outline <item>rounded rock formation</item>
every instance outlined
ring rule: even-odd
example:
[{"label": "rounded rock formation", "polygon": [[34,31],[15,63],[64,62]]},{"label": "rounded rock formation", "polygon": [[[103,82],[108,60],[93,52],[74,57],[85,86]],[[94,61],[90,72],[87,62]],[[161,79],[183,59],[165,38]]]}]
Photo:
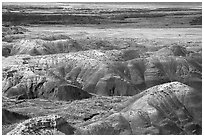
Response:
[{"label": "rounded rock formation", "polygon": [[49,116],[45,116],[33,118],[27,120],[17,125],[17,127],[8,133],[6,134],[9,135],[52,135],[57,133],[58,134],[67,134],[65,135],[73,134],[75,129],[66,122],[66,120],[61,117],[57,115],[47,115]]}]

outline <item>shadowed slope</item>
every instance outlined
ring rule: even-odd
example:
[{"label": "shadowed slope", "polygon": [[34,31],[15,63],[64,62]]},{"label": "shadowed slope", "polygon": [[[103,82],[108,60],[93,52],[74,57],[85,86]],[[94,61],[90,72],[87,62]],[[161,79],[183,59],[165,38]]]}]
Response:
[{"label": "shadowed slope", "polygon": [[[90,135],[98,135],[107,134],[105,135],[120,134],[126,135],[135,134],[165,134],[201,134],[202,113],[201,110],[202,105],[201,98],[201,93],[186,85],[179,82],[172,82],[152,87],[134,96],[123,103],[113,107],[111,110],[107,108],[109,103],[102,102],[105,101],[109,98],[109,101],[114,101],[115,103],[121,99],[121,97],[100,97],[103,100],[94,100],[91,98],[84,100],[79,101],[74,101],[69,105],[66,103],[61,102],[62,107],[53,105],[56,110],[57,106],[57,113],[63,115],[69,119],[77,115],[77,119],[81,119],[81,110],[82,111],[89,106],[89,110],[85,109],[85,110],[90,118],[82,123],[77,124],[73,126],[75,130],[71,134]],[[35,134],[57,134],[60,132],[53,132],[53,129],[46,126],[43,128],[49,130],[40,130],[41,128],[35,128]],[[101,107],[102,110],[105,109],[109,112],[102,116],[100,109],[96,115],[96,107]],[[22,132],[18,132],[18,134],[33,134],[33,132],[29,129],[33,129],[33,126],[28,126],[31,127],[27,130]],[[29,120],[25,122],[28,125],[32,125],[33,121]],[[53,113],[53,110],[48,110],[47,107],[41,106],[46,110]],[[36,112],[29,110],[29,112],[35,114],[43,112]],[[9,133],[16,134],[16,129]],[[80,112],[73,116],[73,112]],[[90,114],[90,110],[93,114],[93,119]],[[47,105],[49,104],[44,101],[40,100]],[[69,127],[67,132],[72,131]],[[91,104],[90,108],[90,104],[86,104],[87,101]],[[18,127],[22,128],[21,123]],[[61,126],[63,129],[67,126]],[[37,120],[37,124],[41,121]],[[72,106],[77,106],[77,109]],[[63,109],[63,112],[58,109]],[[18,107],[22,105],[19,103]],[[66,111],[66,114],[62,113]],[[86,114],[84,118],[87,118]],[[40,117],[35,119],[41,119]],[[94,112],[91,110],[94,109]]]},{"label": "shadowed slope", "polygon": [[20,120],[24,120],[30,118],[28,116],[24,115],[9,111],[9,110],[2,108],[2,124],[4,124],[2,125],[9,124],[16,122]]},{"label": "shadowed slope", "polygon": [[201,111],[202,105],[200,96],[202,94],[188,86],[178,82],[172,82],[150,88],[146,90],[141,93],[134,96],[122,105],[120,109],[118,109],[119,113],[113,114],[102,120],[89,124],[83,128],[78,129],[77,134],[90,134],[95,135],[104,134],[108,135],[115,134],[135,134],[139,135],[146,134],[158,134],[167,135],[171,134],[175,135],[180,134],[202,134],[202,125],[201,127],[202,119],[202,113]]},{"label": "shadowed slope", "polygon": [[[202,103],[193,99],[197,98],[201,100],[200,95],[202,94],[199,92],[194,90],[188,86],[185,85],[178,82],[174,82],[165,84],[156,86],[146,90],[141,97],[138,98],[137,95],[130,101],[122,111],[124,117],[129,121],[131,121],[130,124],[134,133],[132,134],[144,134],[143,132],[149,133],[148,127],[154,127],[158,129],[159,134],[201,134],[201,129],[200,125],[202,112],[201,111]],[[194,125],[197,125],[198,128],[195,128]],[[145,130],[141,131],[140,132],[141,128]]]},{"label": "shadowed slope", "polygon": [[29,119],[21,123],[14,129],[8,133],[6,134],[9,135],[45,135],[62,134],[73,134],[73,133],[75,129],[67,123],[67,121],[61,117],[57,115],[47,115],[49,116],[40,117]]},{"label": "shadowed slope", "polygon": [[[26,75],[43,75],[50,84],[46,90],[46,92],[54,91],[55,86],[59,86],[62,84],[71,84],[76,86],[88,92],[103,95],[134,95],[149,87],[156,86],[154,85],[175,81],[179,81],[188,85],[192,86],[197,89],[201,89],[202,77],[201,78],[202,71],[201,67],[202,65],[201,56],[189,56],[185,57],[179,56],[155,56],[153,55],[147,58],[136,58],[128,61],[124,61],[123,55],[123,51],[112,50],[108,51],[96,50],[91,50],[85,51],[74,52],[67,54],[60,54],[41,56],[29,57],[29,59],[22,58],[18,57],[18,64],[16,63],[17,59],[12,59],[13,66],[9,66],[11,70],[19,70],[18,66],[22,69],[21,71],[22,79],[28,80],[29,78],[23,76]],[[9,84],[10,78],[6,77],[8,78],[4,78],[3,87],[3,92],[9,88],[16,85]],[[38,93],[41,87],[36,88],[36,92]],[[11,57],[7,57],[5,60],[10,60]],[[22,64],[27,61],[26,65]],[[26,72],[29,71],[29,74],[22,72]],[[10,71],[6,70],[8,72]]]}]

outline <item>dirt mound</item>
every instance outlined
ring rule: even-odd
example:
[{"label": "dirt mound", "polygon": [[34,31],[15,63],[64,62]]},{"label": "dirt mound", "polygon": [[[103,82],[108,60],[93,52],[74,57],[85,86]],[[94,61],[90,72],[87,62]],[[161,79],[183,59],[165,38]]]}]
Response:
[{"label": "dirt mound", "polygon": [[2,29],[2,36],[5,37],[6,35],[17,34],[25,34],[23,33],[27,32],[29,31],[21,26],[3,26]]},{"label": "dirt mound", "polygon": [[[65,80],[60,80],[60,78],[53,77],[49,76],[48,78],[31,74],[28,74],[24,73],[19,82],[15,84],[13,82],[14,77],[5,78],[3,84],[3,94],[5,97],[19,99],[17,100],[26,99],[43,98],[55,100],[64,100],[66,101],[71,100],[82,99],[91,97],[91,95],[85,91],[73,85],[70,85],[74,82],[70,82],[70,83]],[[65,85],[68,84],[70,84],[69,85]],[[58,75],[53,75],[56,76]]]},{"label": "dirt mound", "polygon": [[184,56],[185,57],[188,53],[188,52],[185,47],[177,45],[174,45],[169,48],[172,50],[172,51],[174,55],[175,56]]},{"label": "dirt mound", "polygon": [[[138,90],[143,90],[150,87],[160,84],[175,81],[179,81],[186,84],[194,87],[198,86],[201,87],[202,75],[202,71],[201,67],[202,65],[201,56],[188,56],[184,57],[180,56],[155,56],[153,55],[147,58],[135,58],[131,60],[125,61],[121,58],[122,52],[115,50],[104,51],[98,50],[90,50],[88,51],[84,51],[74,52],[67,54],[56,54],[51,56],[49,55],[42,57],[41,56],[29,57],[28,65],[28,69],[30,69],[34,72],[31,73],[38,73],[41,75],[43,74],[46,78],[51,80],[50,84],[48,84],[48,88],[43,90],[46,92],[54,91],[55,86],[59,86],[63,84],[71,84],[76,86],[90,93],[99,93],[105,95],[111,95],[110,91],[116,91],[115,89],[123,89],[125,91],[117,90],[116,95],[132,95],[136,94]],[[22,61],[12,60],[15,62],[25,62],[25,56]],[[36,89],[37,93],[42,87],[40,86]],[[6,86],[2,86],[6,89],[5,90],[9,87]],[[3,85],[6,85],[6,81],[5,81]],[[30,64],[34,68],[31,68]]]},{"label": "dirt mound", "polygon": [[24,115],[9,111],[9,110],[2,108],[2,123],[3,125],[8,124],[14,123],[15,122],[19,120],[24,120],[30,118],[28,116]]},{"label": "dirt mound", "polygon": [[4,78],[4,80],[2,82],[2,93],[3,93],[13,86],[12,79],[12,77],[8,77],[10,78]]},{"label": "dirt mound", "polygon": [[10,55],[12,47],[14,47],[12,46],[14,45],[7,42],[2,42],[2,56],[6,57]]},{"label": "dirt mound", "polygon": [[183,56],[184,57],[188,55],[189,51],[186,51],[188,50],[184,47],[179,45],[173,45],[169,47],[165,47],[161,49],[160,49],[154,53],[153,54],[157,56]]},{"label": "dirt mound", "polygon": [[168,47],[166,47],[159,49],[159,50],[154,52],[153,54],[159,56],[172,56],[173,55],[173,51]]},{"label": "dirt mound", "polygon": [[6,75],[3,81],[2,86],[3,95],[10,98],[21,99],[31,99],[36,98],[36,96],[35,87],[38,86],[41,81],[42,76],[37,75],[31,71],[29,70],[19,71],[15,70],[11,70],[6,72]]},{"label": "dirt mound", "polygon": [[13,47],[11,50],[11,55],[28,54],[33,56],[40,55],[55,54],[59,53],[63,53],[74,52],[82,50],[82,47],[79,46],[76,41],[75,41],[71,39],[59,40],[51,41],[47,41],[39,39],[25,39],[21,40],[17,41],[19,42],[14,43]]},{"label": "dirt mound", "polygon": [[55,97],[55,98],[59,100],[72,100],[81,99],[90,98],[92,95],[87,92],[80,89],[76,87],[69,85],[63,85],[59,87],[58,88],[56,92]]},{"label": "dirt mound", "polygon": [[39,98],[44,98],[54,100],[61,100],[65,101],[78,100],[89,98],[92,96],[92,95],[85,91],[84,91],[81,89],[72,85],[62,85],[55,87],[57,86],[53,86],[51,85],[56,83],[51,83],[47,82],[49,83],[44,83],[41,89],[40,89],[38,94]]},{"label": "dirt mound", "polygon": [[3,47],[2,50],[2,56],[5,56],[6,57],[10,55],[11,49],[7,47]]},{"label": "dirt mound", "polygon": [[145,79],[144,74],[146,70],[147,66],[146,67],[147,63],[146,65],[147,60],[145,59],[137,58],[139,59],[135,59],[128,61],[127,62],[127,66],[126,68],[128,69],[123,70],[125,76],[129,78],[132,84],[133,83],[135,86],[136,84],[136,87],[140,89],[144,89],[146,87],[146,83]]},{"label": "dirt mound", "polygon": [[63,40],[71,40],[71,39],[67,34],[61,33],[46,32],[42,32],[40,33],[29,33],[19,34],[15,34],[5,35],[2,39],[2,41],[7,42],[13,42],[15,45],[16,40],[31,39],[35,40],[36,39],[48,41]]},{"label": "dirt mound", "polygon": [[202,116],[201,107],[201,102],[197,101],[196,102],[196,98],[201,100],[201,93],[196,91],[190,87],[181,83],[177,82],[174,82],[156,86],[146,90],[130,99],[125,106],[125,107],[121,112],[122,114],[130,123],[133,134],[150,134],[154,133],[155,129],[157,130],[158,134],[201,134],[201,114]]},{"label": "dirt mound", "polygon": [[[49,113],[62,115],[66,117],[66,120],[75,123],[73,127],[75,127],[74,131],[68,134],[93,135],[107,134],[105,135],[120,134],[126,135],[133,134],[197,134],[201,134],[202,113],[201,110],[202,104],[201,93],[186,85],[179,82],[172,82],[150,88],[132,97],[110,97],[98,96],[83,100],[77,100],[70,103],[61,101],[59,102],[54,102],[40,99],[32,100],[27,100],[26,102],[14,105],[19,112],[28,112],[36,116]],[[12,131],[12,134],[65,134],[60,128],[56,128],[53,132],[53,127],[49,127],[50,123],[43,128],[39,126],[41,122],[52,123],[51,120],[43,120],[37,117],[30,120],[26,125],[22,124],[19,129],[26,127],[27,130],[22,131],[16,129]],[[37,105],[26,108],[32,103]],[[69,131],[70,131],[70,127],[62,126]],[[34,111],[38,109],[37,106],[41,108],[39,111]],[[51,119],[50,117],[45,119]],[[39,123],[36,126],[35,123]],[[27,109],[22,109],[22,107]]]},{"label": "dirt mound", "polygon": [[[126,38],[124,38],[108,37],[109,36],[105,37],[87,36],[86,36],[78,38],[76,36],[76,40],[79,44],[84,46],[88,50],[93,49],[100,50],[98,49],[105,50],[129,50],[135,50],[135,49],[141,51],[142,53],[146,51],[147,49],[144,45],[138,44],[137,43],[136,39]],[[131,47],[134,47],[134,49],[133,48]]]},{"label": "dirt mound", "polygon": [[24,83],[20,83],[18,84],[14,86],[13,86],[6,91],[3,95],[9,98],[12,98],[20,100],[21,99],[31,99],[36,98],[36,94],[35,96],[36,93],[33,92],[33,84],[31,83],[32,84],[28,87],[29,86]]},{"label": "dirt mound", "polygon": [[[202,134],[202,114],[201,109],[202,105],[201,100],[201,93],[186,85],[179,82],[172,82],[150,88],[134,96],[123,104],[121,108],[115,113],[101,120],[87,124],[82,127],[78,128],[75,134],[88,134],[97,135],[106,134],[104,135],[123,134],[128,135],[132,134],[134,135],[155,134],[164,135],[169,134],[173,135],[182,134]],[[196,98],[200,100],[198,102]]]},{"label": "dirt mound", "polygon": [[71,40],[72,39],[68,36],[63,34],[56,34],[50,33],[52,34],[43,34],[37,35],[37,37],[35,38],[37,38],[48,41],[62,40],[64,39],[65,40],[69,40],[67,39]]},{"label": "dirt mound", "polygon": [[117,113],[110,116],[104,120],[100,120],[96,122],[90,124],[86,126],[84,127],[86,128],[77,128],[77,130],[75,132],[76,135],[132,135],[132,131],[130,125],[126,119],[119,113]]},{"label": "dirt mound", "polygon": [[45,135],[62,134],[67,134],[65,135],[72,134],[73,134],[75,129],[67,123],[67,121],[61,117],[57,115],[47,115],[49,116],[38,117],[30,119],[27,120],[21,123],[14,129],[8,133],[6,134],[9,135]]},{"label": "dirt mound", "polygon": [[[160,59],[155,58],[157,59],[152,58],[154,59],[148,59],[147,63],[146,64],[146,69],[144,73],[144,77],[145,83],[147,87],[151,87],[156,85],[168,82],[169,80],[165,73],[163,67],[159,67],[162,66],[162,62],[161,64],[159,60]],[[163,69],[164,71],[159,71],[162,70]],[[159,65],[156,64],[160,63]]]},{"label": "dirt mound", "polygon": [[190,21],[190,24],[193,25],[202,25],[202,16],[198,16],[200,17],[195,17],[191,20],[193,21]]},{"label": "dirt mound", "polygon": [[126,50],[122,50],[122,57],[125,61],[137,58],[140,58],[141,57],[143,53],[140,51],[136,49],[128,49]]},{"label": "dirt mound", "polygon": [[159,84],[172,81],[179,81],[186,84],[191,86],[195,83],[198,85],[201,85],[201,83],[199,84],[198,83],[202,81],[201,78],[202,70],[201,70],[201,59],[200,57],[196,58],[200,61],[196,61],[196,59],[195,58],[189,57],[178,57],[174,56],[164,57],[160,57],[156,56],[158,57],[151,57],[147,59],[148,61],[146,66],[146,70],[144,74],[144,76],[146,83],[147,87],[150,87]]},{"label": "dirt mound", "polygon": [[138,91],[127,81],[118,76],[116,76],[106,75],[106,76],[100,79],[97,83],[95,89],[95,93],[99,95],[108,96],[117,96],[130,95],[134,95],[139,92],[140,91]]}]

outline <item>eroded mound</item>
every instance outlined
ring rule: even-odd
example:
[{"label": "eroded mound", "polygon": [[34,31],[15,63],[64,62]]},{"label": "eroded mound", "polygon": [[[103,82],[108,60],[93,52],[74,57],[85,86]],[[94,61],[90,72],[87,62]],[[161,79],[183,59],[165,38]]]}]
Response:
[{"label": "eroded mound", "polygon": [[2,42],[2,56],[6,57],[9,56],[10,56],[12,47],[13,47],[13,44],[11,44],[7,42]]},{"label": "eroded mound", "polygon": [[9,135],[45,135],[62,134],[60,135],[67,134],[73,134],[73,133],[75,129],[66,122],[66,120],[61,117],[57,115],[48,115],[48,116],[33,118],[25,121],[21,123],[14,129],[8,133],[6,134]]},{"label": "eroded mound", "polygon": [[164,4],[146,3],[122,3],[102,3],[98,4],[82,3],[10,3],[4,2],[2,9],[2,89],[2,133],[10,135],[181,135],[202,135],[202,30],[202,12],[200,3],[168,3]]},{"label": "eroded mound", "polygon": [[202,105],[201,100],[201,93],[196,91],[190,87],[181,83],[177,82],[173,82],[165,84],[156,86],[146,90],[137,95],[134,96],[123,105],[122,106],[122,110],[108,117],[103,120],[92,123],[82,128],[78,134],[93,134],[97,135],[102,134],[110,135],[115,134],[135,134],[139,135],[144,134],[174,134],[172,135],[181,134],[202,134],[202,114],[201,109]]},{"label": "eroded mound", "polygon": [[[124,117],[130,122],[132,129],[135,134],[141,134],[148,133],[153,127],[158,129],[159,134],[201,134],[201,124],[202,114],[201,109],[202,105],[201,100],[201,93],[195,90],[190,87],[178,82],[169,83],[153,87],[135,96],[126,104],[127,106],[122,111]],[[142,132],[139,130],[144,129]]]},{"label": "eroded mound", "polygon": [[82,47],[78,45],[75,41],[69,38],[69,39],[62,40],[48,41],[43,40],[39,39],[26,39],[20,40],[13,45],[15,46],[12,47],[10,55],[28,54],[33,56],[40,55],[54,54],[61,53],[73,52],[82,50]]},{"label": "eroded mound", "polygon": [[160,56],[182,56],[185,57],[186,56],[191,52],[187,51],[186,47],[185,47],[178,45],[172,45],[172,46],[161,48],[163,49],[160,49],[154,53],[155,55]]},{"label": "eroded mound", "polygon": [[92,97],[92,95],[85,91],[84,91],[81,89],[72,85],[66,85],[54,86],[54,88],[50,90],[46,90],[51,88],[49,87],[53,85],[51,84],[55,84],[53,83],[44,83],[38,94],[39,97],[41,98],[45,98],[53,100],[62,100],[66,101],[77,100],[84,99]]},{"label": "eroded mound", "polygon": [[27,29],[21,26],[8,26],[6,25],[2,27],[2,34],[3,38],[8,35],[17,34],[23,34],[28,31]]},{"label": "eroded mound", "polygon": [[[202,79],[202,63],[201,56],[188,56],[184,57],[180,56],[158,56],[152,55],[146,58],[137,58],[126,61],[123,57],[123,51],[113,50],[106,51],[96,50],[91,50],[87,51],[74,52],[67,54],[59,54],[43,56],[34,56],[36,57],[28,56],[18,56],[18,59],[10,57],[8,57],[4,60],[9,64],[5,66],[4,71],[3,92],[7,90],[14,91],[19,83],[24,83],[23,85],[27,85],[27,92],[32,92],[40,98],[40,93],[52,93],[55,91],[55,87],[58,87],[63,84],[72,84],[83,90],[88,92],[107,96],[114,95],[134,95],[140,92],[140,91],[159,84],[175,81],[179,81],[200,90]],[[44,82],[40,82],[41,77],[44,77],[45,81]],[[46,89],[42,90],[43,86],[42,85],[46,83]],[[20,91],[22,91],[22,85]]]},{"label": "eroded mound", "polygon": [[[67,123],[62,117],[56,116],[51,116],[37,117],[26,121],[20,124],[8,134],[43,134],[41,135],[50,134],[60,134],[95,135],[117,135],[115,134],[126,135],[156,134],[163,135],[169,134],[173,135],[184,134],[182,135],[191,134],[202,134],[202,114],[201,110],[202,106],[202,101],[201,93],[194,89],[186,85],[179,82],[172,82],[164,84],[155,86],[144,91],[132,97],[120,105],[118,105],[106,115],[100,118],[95,118],[99,115],[101,115],[99,110],[97,114],[92,115],[88,118],[82,123],[71,126],[69,124],[63,125],[63,123]],[[87,115],[91,111],[97,107],[101,106],[105,107],[103,101],[96,100],[97,102],[87,111]],[[80,108],[86,105],[86,101],[89,102],[93,101],[91,98],[90,99],[84,100],[83,103],[78,102],[72,102]],[[64,115],[69,119],[73,114],[73,111],[70,111],[69,116]],[[70,103],[70,110],[73,106]],[[65,109],[63,105],[63,110],[69,111]],[[106,100],[105,96],[102,98]],[[63,128],[66,132],[62,131]]]}]

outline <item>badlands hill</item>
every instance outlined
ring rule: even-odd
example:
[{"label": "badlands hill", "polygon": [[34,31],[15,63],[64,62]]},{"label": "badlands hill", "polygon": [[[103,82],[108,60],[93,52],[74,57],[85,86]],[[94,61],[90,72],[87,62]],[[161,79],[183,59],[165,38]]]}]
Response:
[{"label": "badlands hill", "polygon": [[[103,134],[108,135],[123,134],[124,135],[139,134],[201,134],[202,130],[201,126],[202,112],[200,111],[202,106],[200,92],[195,91],[193,88],[179,82],[174,82],[152,87],[128,99],[127,97],[123,99],[118,97],[101,97],[97,96],[88,101],[89,100],[74,101],[69,103],[65,102],[55,102],[55,103],[44,100],[28,100],[19,104],[15,105],[15,103],[8,100],[3,104],[11,106],[15,106],[15,110],[19,113],[26,113],[29,115],[34,115],[34,118],[26,120],[10,131],[7,135],[16,135],[39,134],[43,135],[54,134],[63,134],[101,135]],[[49,116],[39,117],[39,115],[46,112],[47,107],[51,108],[48,113],[50,114]],[[41,110],[36,113],[34,110],[41,108]],[[3,117],[8,117],[8,114]],[[34,106],[30,104],[36,104]],[[78,106],[73,107],[74,105]]]},{"label": "badlands hill", "polygon": [[[199,89],[198,85],[202,83],[202,64],[201,55],[197,55],[192,54],[183,47],[179,46],[172,46],[169,48],[164,48],[152,53],[143,52],[136,50],[110,50],[106,51],[98,50],[90,50],[68,53],[70,54],[58,54],[42,56],[16,55],[5,58],[5,65],[8,61],[8,65],[3,66],[4,73],[3,78],[3,94],[8,97],[24,96],[26,98],[34,98],[44,96],[43,94],[52,93],[62,85],[67,84],[72,84],[90,93],[108,96],[117,95],[115,96],[124,95],[134,95],[149,87],[159,84],[174,81],[179,81],[188,85]],[[127,59],[127,55],[129,55],[129,59]]]},{"label": "badlands hill", "polygon": [[161,135],[202,135],[202,53],[201,10],[197,4],[184,7],[172,5],[155,5],[147,9],[135,7],[135,5],[94,4],[91,8],[86,4],[82,4],[52,3],[45,4],[39,3],[28,5],[7,3],[3,5],[2,48],[2,133],[9,135],[111,135],[144,135],[148,134]]},{"label": "badlands hill", "polygon": [[[81,105],[90,100],[90,105],[98,111],[94,113],[93,112],[88,115],[79,116],[83,124],[70,124],[70,120],[74,123],[76,115],[75,113],[69,112],[74,118],[70,119],[65,114],[57,113],[52,113],[63,120],[65,124],[48,127],[46,126],[49,130],[44,129],[44,127],[32,127],[33,124],[44,125],[43,124],[32,123],[32,118],[26,121],[9,132],[8,134],[103,134],[201,134],[201,104],[197,99],[201,97],[202,70],[202,58],[200,53],[193,52],[182,46],[176,45],[163,48],[153,51],[147,47],[121,49],[103,50],[99,49],[97,50],[71,51],[68,53],[58,53],[43,55],[31,55],[29,49],[23,53],[14,55],[3,58],[3,80],[2,87],[3,96],[20,102],[23,106],[19,106],[10,114],[17,113],[26,114],[27,117],[33,117],[37,116],[36,119],[40,119],[41,114],[36,114],[30,109],[25,111],[24,106],[28,105],[30,101],[23,102],[26,100],[47,99],[52,101],[69,101],[68,105],[64,102],[66,107],[74,106],[71,102]],[[126,96],[126,102],[120,101],[110,113],[108,108],[101,114],[101,108],[94,103],[94,98],[101,98],[97,96],[112,96],[111,100],[115,98],[114,96]],[[19,120],[14,116],[5,115],[3,118],[7,121]],[[52,121],[51,116],[47,116],[44,120]],[[40,100],[40,104],[35,107],[38,108],[42,105]],[[49,109],[52,109],[53,105],[49,104]],[[168,83],[174,81],[179,81],[183,83],[178,82]],[[55,122],[58,123],[58,119],[54,119]],[[161,85],[163,82],[168,84]],[[81,103],[80,104],[80,100],[85,100]],[[64,115],[68,118],[63,119]],[[134,96],[130,98],[127,96]]]}]

